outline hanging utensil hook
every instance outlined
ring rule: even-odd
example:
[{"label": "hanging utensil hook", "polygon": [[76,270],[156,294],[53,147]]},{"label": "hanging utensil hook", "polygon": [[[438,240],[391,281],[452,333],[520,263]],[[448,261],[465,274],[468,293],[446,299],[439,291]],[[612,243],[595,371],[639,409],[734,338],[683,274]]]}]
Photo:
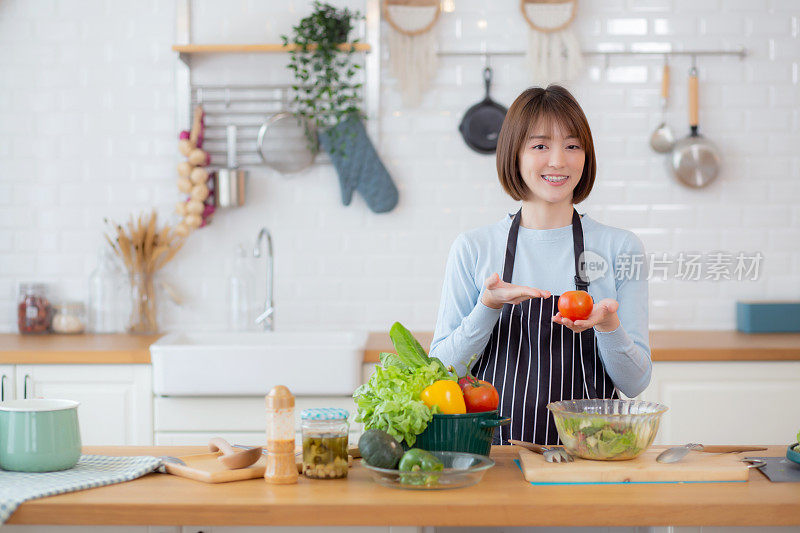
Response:
[{"label": "hanging utensil hook", "polygon": [[487,50],[487,45],[485,40],[481,42],[481,54],[484,68],[487,68],[489,65],[489,54]]}]

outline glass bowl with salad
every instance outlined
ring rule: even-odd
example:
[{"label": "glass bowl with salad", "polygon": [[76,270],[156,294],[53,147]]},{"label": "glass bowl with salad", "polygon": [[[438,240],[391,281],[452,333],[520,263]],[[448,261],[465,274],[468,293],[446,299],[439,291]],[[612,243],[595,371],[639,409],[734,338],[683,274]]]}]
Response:
[{"label": "glass bowl with salad", "polygon": [[650,446],[658,430],[661,416],[669,409],[661,404],[653,402],[629,400],[595,399],[579,399],[548,403],[547,407],[553,415],[560,440],[569,454],[590,460],[627,460],[635,458]]}]

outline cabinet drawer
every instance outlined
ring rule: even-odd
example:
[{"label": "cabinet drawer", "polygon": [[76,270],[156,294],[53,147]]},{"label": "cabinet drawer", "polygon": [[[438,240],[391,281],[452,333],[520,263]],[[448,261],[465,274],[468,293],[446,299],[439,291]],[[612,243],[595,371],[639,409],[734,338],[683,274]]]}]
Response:
[{"label": "cabinet drawer", "polygon": [[[216,432],[199,432],[157,432],[155,435],[155,445],[164,446],[206,446],[212,437],[221,437],[233,444],[237,444],[251,446],[265,446],[265,441],[266,437],[264,432],[228,432],[224,431]],[[348,435],[349,443],[354,445],[357,444],[361,433],[351,431]],[[295,442],[298,447],[302,446],[302,440],[301,433],[297,432],[295,436]]]},{"label": "cabinet drawer", "polygon": [[800,404],[795,400],[800,389],[800,362],[742,362],[654,362],[651,385],[642,395],[644,399],[665,404],[669,409],[663,416],[655,444],[670,444],[696,442],[708,444],[753,445],[784,445],[792,441],[797,431],[796,421],[800,419]]},{"label": "cabinet drawer", "polygon": [[265,439],[265,433],[261,432],[156,432],[154,441],[156,446],[206,446],[212,437],[221,437],[233,444],[238,444],[250,446],[263,446]]},{"label": "cabinet drawer", "polygon": [[[228,432],[257,432],[263,435],[266,429],[265,397],[155,397],[154,402],[154,425],[157,432],[193,431]],[[296,429],[300,429],[300,414],[303,409],[317,407],[332,407],[343,408],[350,412],[351,431],[357,431],[362,425],[353,423],[355,412],[355,404],[351,396],[340,397],[296,397],[295,402]]]}]

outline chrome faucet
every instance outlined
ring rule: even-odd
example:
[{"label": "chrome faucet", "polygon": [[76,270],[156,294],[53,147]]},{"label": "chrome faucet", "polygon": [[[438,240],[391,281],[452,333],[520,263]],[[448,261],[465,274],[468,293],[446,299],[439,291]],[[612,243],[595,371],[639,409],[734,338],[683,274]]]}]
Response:
[{"label": "chrome faucet", "polygon": [[255,246],[253,252],[254,257],[258,258],[261,257],[261,249],[260,245],[263,238],[266,243],[266,250],[267,254],[266,261],[266,293],[265,308],[263,312],[256,318],[255,323],[263,326],[264,331],[274,331],[274,310],[273,291],[274,269],[273,263],[274,259],[272,240],[271,235],[265,227],[262,227],[258,234]]}]

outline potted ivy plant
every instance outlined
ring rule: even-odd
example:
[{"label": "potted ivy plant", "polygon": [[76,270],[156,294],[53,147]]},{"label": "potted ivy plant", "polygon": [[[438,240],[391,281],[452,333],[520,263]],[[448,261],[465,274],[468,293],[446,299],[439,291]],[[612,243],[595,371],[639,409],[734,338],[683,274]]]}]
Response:
[{"label": "potted ivy plant", "polygon": [[[318,148],[317,131],[325,132],[331,142],[328,151],[345,157],[343,132],[340,124],[354,117],[361,119],[365,116],[361,108],[359,93],[363,85],[357,78],[361,65],[354,61],[355,44],[359,42],[358,37],[348,42],[348,37],[355,23],[363,19],[360,12],[334,6],[315,0],[313,4],[313,12],[293,26],[291,36],[281,35],[284,45],[296,45],[289,53],[288,69],[292,71],[295,81],[292,87],[293,93],[294,113],[305,126],[307,139],[312,150],[316,152]],[[339,48],[340,43],[351,46]]]},{"label": "potted ivy plant", "polygon": [[312,13],[293,27],[291,37],[282,35],[283,45],[296,45],[289,52],[289,68],[294,74],[293,94],[294,112],[304,126],[310,147],[315,153],[320,147],[328,153],[338,175],[343,205],[349,205],[356,190],[364,198],[368,207],[377,214],[390,211],[398,204],[398,191],[369,138],[363,122],[366,117],[361,107],[360,91],[363,85],[359,80],[360,65],[352,59],[359,39],[347,40],[355,22],[363,19],[360,12],[334,6],[315,0]]}]

